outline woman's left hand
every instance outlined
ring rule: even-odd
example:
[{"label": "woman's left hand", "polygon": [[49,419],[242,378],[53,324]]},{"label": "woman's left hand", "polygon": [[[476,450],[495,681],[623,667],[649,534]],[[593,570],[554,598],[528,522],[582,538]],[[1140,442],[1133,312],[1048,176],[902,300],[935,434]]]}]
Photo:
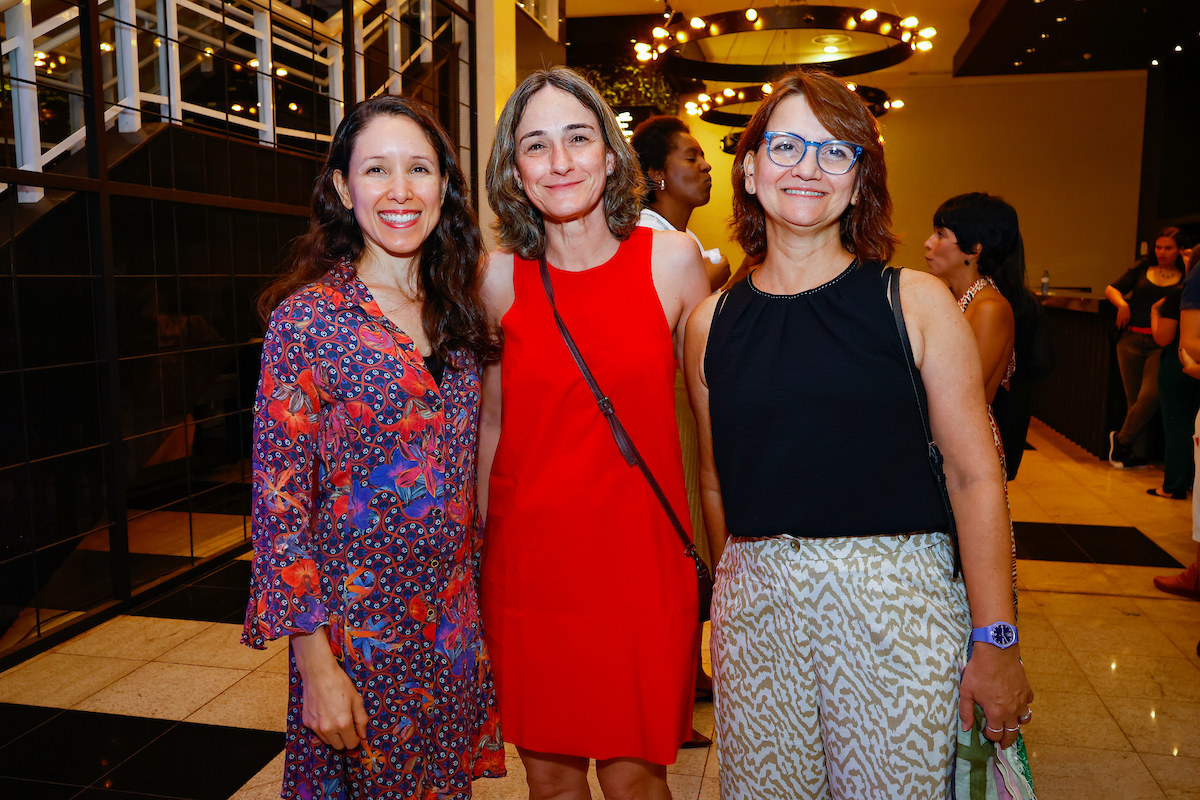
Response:
[{"label": "woman's left hand", "polygon": [[1033,692],[1025,675],[1017,646],[1002,650],[986,643],[976,643],[962,676],[960,695],[960,717],[964,730],[968,730],[974,725],[974,711],[976,703],[983,708],[985,717],[983,731],[985,738],[998,743],[1003,749],[1011,746],[1016,740],[1021,724],[1030,720]]}]

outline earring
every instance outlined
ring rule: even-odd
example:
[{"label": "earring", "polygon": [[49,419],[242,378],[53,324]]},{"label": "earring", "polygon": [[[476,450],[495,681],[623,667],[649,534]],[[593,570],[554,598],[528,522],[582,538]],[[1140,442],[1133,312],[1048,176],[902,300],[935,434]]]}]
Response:
[{"label": "earring", "polygon": [[522,181],[518,178],[516,180],[516,185],[519,187],[517,188],[523,191],[523,185]]},{"label": "earring", "polygon": [[969,266],[970,266],[971,262],[970,259],[965,259],[964,261],[964,265]]},{"label": "earring", "polygon": [[665,191],[665,179],[660,179],[658,182],[658,190],[663,191]]}]

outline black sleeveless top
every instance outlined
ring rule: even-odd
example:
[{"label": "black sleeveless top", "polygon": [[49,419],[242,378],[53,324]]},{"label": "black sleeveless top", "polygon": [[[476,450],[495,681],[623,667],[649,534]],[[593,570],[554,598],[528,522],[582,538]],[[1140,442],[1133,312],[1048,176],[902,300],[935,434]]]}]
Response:
[{"label": "black sleeveless top", "polygon": [[714,453],[729,534],[735,536],[771,536],[786,533],[807,537],[867,536],[945,530],[948,522],[928,459],[921,417],[878,262],[856,263],[828,283],[797,295],[769,295],[753,287],[753,274],[720,297],[710,330],[704,364],[708,386]]}]

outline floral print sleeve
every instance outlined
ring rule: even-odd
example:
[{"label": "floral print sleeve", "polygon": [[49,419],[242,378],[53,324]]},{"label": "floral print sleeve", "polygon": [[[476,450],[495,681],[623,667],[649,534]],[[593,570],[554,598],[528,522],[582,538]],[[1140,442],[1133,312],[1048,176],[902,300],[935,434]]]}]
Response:
[{"label": "floral print sleeve", "polygon": [[252,531],[254,546],[255,574],[243,637],[245,643],[262,650],[266,641],[295,633],[310,633],[327,622],[327,593],[312,554],[312,522],[318,466],[317,448],[320,399],[316,385],[311,351],[305,346],[305,330],[310,320],[312,305],[290,301],[273,313],[264,343],[261,365],[262,369],[254,413],[254,437]]}]

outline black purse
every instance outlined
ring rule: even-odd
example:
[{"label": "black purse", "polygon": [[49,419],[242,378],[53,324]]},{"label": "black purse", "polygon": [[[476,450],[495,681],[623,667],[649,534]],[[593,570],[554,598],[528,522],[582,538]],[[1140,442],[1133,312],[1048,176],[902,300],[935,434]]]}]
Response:
[{"label": "black purse", "polygon": [[923,383],[919,376],[902,312],[899,284],[899,268],[885,267],[882,274],[889,296],[897,330],[904,350],[906,362],[921,415],[925,437],[928,444],[928,460],[939,490],[948,521],[947,533],[951,541],[953,556],[953,578],[958,578],[961,572],[961,558],[956,523],[948,492],[943,466],[944,459],[932,436],[927,405],[927,397]]},{"label": "black purse", "polygon": [[548,266],[544,254],[539,257],[539,265],[543,286],[557,326],[573,358],[594,396],[601,411],[608,423],[616,444],[627,464],[638,467],[656,495],[684,546],[684,554],[692,560],[696,571],[698,583],[699,617],[701,622],[709,620],[713,586],[713,582],[707,566],[699,557],[694,545],[656,480],[617,417],[610,400],[603,394],[586,364],[556,308]]}]

